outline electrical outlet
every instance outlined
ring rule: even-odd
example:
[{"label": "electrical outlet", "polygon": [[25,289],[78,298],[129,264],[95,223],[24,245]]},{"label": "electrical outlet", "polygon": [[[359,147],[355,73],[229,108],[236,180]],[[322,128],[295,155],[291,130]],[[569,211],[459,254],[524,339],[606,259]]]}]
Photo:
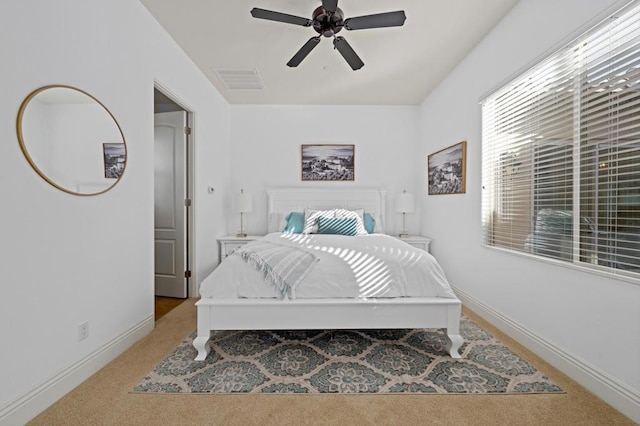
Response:
[{"label": "electrical outlet", "polygon": [[81,341],[89,337],[89,324],[88,322],[84,322],[79,325],[78,326],[78,341]]}]

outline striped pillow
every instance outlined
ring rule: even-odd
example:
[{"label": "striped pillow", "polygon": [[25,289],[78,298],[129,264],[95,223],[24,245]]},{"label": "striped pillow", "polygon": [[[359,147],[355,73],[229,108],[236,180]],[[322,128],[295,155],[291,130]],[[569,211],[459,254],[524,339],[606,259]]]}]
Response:
[{"label": "striped pillow", "polygon": [[317,221],[319,216],[334,218],[335,216],[335,210],[314,210],[305,208],[304,215],[304,225],[302,233],[304,234],[317,233],[318,224]]},{"label": "striped pillow", "polygon": [[357,222],[356,218],[333,218],[320,216],[317,220],[318,222],[318,234],[327,234],[348,235],[352,236],[357,235]]},{"label": "striped pillow", "polygon": [[363,217],[364,215],[364,209],[346,210],[348,209],[334,209],[336,219],[337,218],[354,218],[356,221],[356,231],[357,229],[356,235],[367,235],[368,233],[366,229],[365,229]]}]

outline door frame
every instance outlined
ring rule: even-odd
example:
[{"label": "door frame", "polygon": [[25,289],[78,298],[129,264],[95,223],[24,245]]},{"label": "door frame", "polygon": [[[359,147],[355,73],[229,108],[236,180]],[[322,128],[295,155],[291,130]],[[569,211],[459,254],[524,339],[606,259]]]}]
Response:
[{"label": "door frame", "polygon": [[[154,80],[154,89],[160,92],[185,111],[187,126],[191,129],[191,133],[186,135],[187,141],[187,146],[185,156],[186,197],[191,200],[191,205],[186,207],[185,221],[186,219],[185,230],[186,245],[185,262],[186,268],[191,271],[191,275],[187,280],[187,297],[192,298],[198,296],[197,281],[195,271],[196,256],[195,255],[195,226],[194,213],[196,200],[195,199],[195,134],[194,130],[195,114],[190,106],[181,98],[172,91],[164,84],[158,80]],[[155,101],[155,92],[153,96]]]}]

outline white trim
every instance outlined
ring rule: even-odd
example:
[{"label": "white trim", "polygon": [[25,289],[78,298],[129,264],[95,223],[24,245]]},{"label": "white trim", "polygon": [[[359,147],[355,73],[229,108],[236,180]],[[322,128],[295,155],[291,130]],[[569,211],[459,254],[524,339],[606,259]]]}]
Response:
[{"label": "white trim", "polygon": [[196,255],[196,239],[198,238],[196,230],[196,219],[197,193],[196,188],[197,184],[196,179],[197,174],[196,167],[196,150],[198,129],[197,112],[184,98],[178,95],[160,80],[154,78],[154,90],[157,90],[170,99],[177,105],[182,108],[186,115],[187,124],[191,129],[191,133],[188,138],[189,142],[185,166],[187,170],[185,175],[187,180],[186,187],[187,195],[191,200],[191,205],[187,212],[185,219],[188,224],[188,229],[186,235],[189,264],[188,266],[191,271],[191,276],[189,279],[187,289],[187,297],[199,297],[199,286],[197,278]]},{"label": "white trim", "polygon": [[640,393],[583,360],[569,353],[541,337],[487,305],[472,296],[457,288],[453,288],[456,294],[465,306],[485,319],[493,325],[537,355],[628,417],[635,422],[640,423]]},{"label": "white trim", "polygon": [[135,343],[153,330],[154,324],[154,319],[153,314],[83,358],[45,380],[37,386],[0,409],[0,425],[22,425],[32,419],[66,394],[116,358]]}]

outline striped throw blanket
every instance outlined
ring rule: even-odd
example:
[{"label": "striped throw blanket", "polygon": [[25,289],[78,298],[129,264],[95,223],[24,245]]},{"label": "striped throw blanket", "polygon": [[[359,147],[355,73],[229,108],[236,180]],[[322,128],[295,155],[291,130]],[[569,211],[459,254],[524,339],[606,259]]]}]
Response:
[{"label": "striped throw blanket", "polygon": [[253,241],[237,249],[234,253],[238,255],[246,262],[258,270],[263,272],[266,281],[274,286],[281,294],[283,298],[287,298],[295,299],[295,289],[308,273],[318,260],[317,256],[301,249],[263,241]]}]

